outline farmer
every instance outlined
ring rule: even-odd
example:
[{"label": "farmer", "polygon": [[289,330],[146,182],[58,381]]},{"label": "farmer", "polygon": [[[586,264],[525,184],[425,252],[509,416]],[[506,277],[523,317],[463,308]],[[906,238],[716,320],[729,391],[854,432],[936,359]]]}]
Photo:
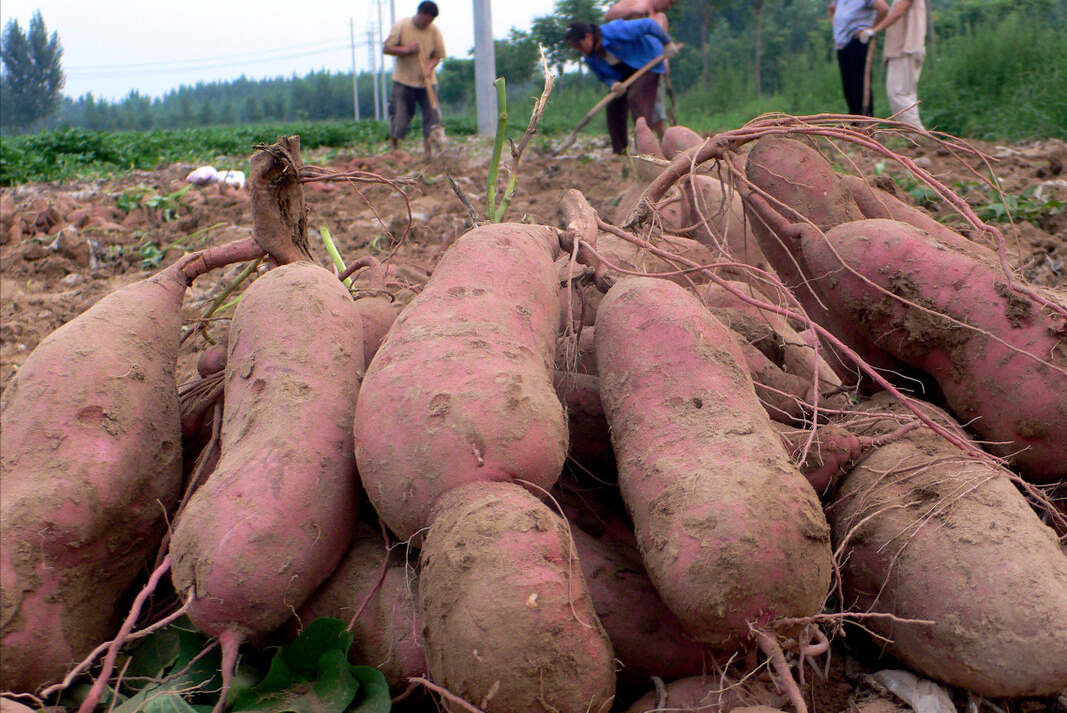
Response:
[{"label": "farmer", "polygon": [[866,42],[878,32],[885,28],[884,61],[887,67],[886,86],[891,112],[899,120],[921,130],[925,129],[919,117],[917,87],[925,56],[926,14],[926,0],[896,0],[885,17],[869,29],[862,31],[860,39]]},{"label": "farmer", "polygon": [[433,23],[439,13],[438,6],[431,0],[425,0],[419,4],[415,15],[398,21],[392,28],[384,46],[384,53],[395,57],[391,97],[389,105],[391,148],[396,151],[400,139],[406,136],[410,122],[414,115],[416,104],[420,109],[423,121],[424,148],[428,155],[431,151],[430,135],[433,129],[441,126],[440,113],[432,107],[429,92],[436,91],[435,69],[446,52],[441,32]]},{"label": "farmer", "polygon": [[617,95],[605,108],[607,125],[614,153],[625,154],[628,142],[628,114],[644,118],[649,125],[653,124],[653,114],[659,78],[665,71],[664,62],[658,64],[638,78],[627,88],[621,84],[640,68],[657,57],[672,58],[677,54],[678,48],[664,29],[652,19],[616,20],[600,26],[576,20],[569,25],[565,38],[569,45],[583,54],[592,72]]},{"label": "farmer", "polygon": [[874,26],[886,16],[888,6],[885,0],[839,0],[830,2],[827,10],[833,26],[833,40],[835,45],[845,98],[848,105],[849,113],[854,115],[873,116],[873,98],[870,89],[867,71],[868,52],[871,48],[869,43],[860,38],[861,32]]},{"label": "farmer", "polygon": [[[605,11],[604,16],[605,21],[620,19],[631,20],[649,17],[655,21],[669,34],[669,22],[666,13],[675,4],[676,0],[618,0]],[[665,71],[657,86],[656,100],[653,111],[653,120],[650,125],[654,132],[662,139],[668,120],[667,101],[669,95],[673,108],[674,96],[670,81],[670,64],[664,62]],[[673,111],[669,118],[674,123]]]}]

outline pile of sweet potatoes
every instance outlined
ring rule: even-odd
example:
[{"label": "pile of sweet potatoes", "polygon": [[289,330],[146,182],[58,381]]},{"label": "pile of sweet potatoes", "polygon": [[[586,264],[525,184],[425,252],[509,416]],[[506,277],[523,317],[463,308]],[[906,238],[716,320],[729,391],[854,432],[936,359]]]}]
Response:
[{"label": "pile of sweet potatoes", "polygon": [[[960,690],[991,698],[1053,695],[1067,687],[1067,563],[1050,492],[1067,477],[1067,297],[1027,286],[1003,271],[996,254],[857,179],[840,177],[817,149],[774,130],[713,142],[678,130],[661,146],[643,130],[638,146],[672,162],[646,164],[629,199],[635,213],[655,216],[646,232],[604,222],[576,190],[564,195],[559,226],[504,223],[475,227],[449,247],[418,294],[405,304],[361,298],[308,256],[298,138],[261,148],[251,159],[254,241],[195,255],[107,299],[42,342],[2,397],[2,689],[54,704],[61,679],[120,633],[130,592],[170,568],[156,596],[222,645],[222,687],[210,701],[221,712],[242,652],[284,642],[317,616],[341,618],[355,638],[349,660],[378,668],[408,708],[494,711],[808,710],[814,658],[828,656],[834,634],[863,637],[898,664]],[[203,356],[200,379],[179,389],[175,376],[185,286],[215,266],[265,255],[269,259]],[[109,657],[82,709],[96,706],[115,660]]]}]

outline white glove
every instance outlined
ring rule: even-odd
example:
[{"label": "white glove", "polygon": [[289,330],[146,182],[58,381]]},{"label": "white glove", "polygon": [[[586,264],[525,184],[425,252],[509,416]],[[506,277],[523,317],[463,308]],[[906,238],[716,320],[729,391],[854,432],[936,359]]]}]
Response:
[{"label": "white glove", "polygon": [[664,57],[669,60],[675,57],[679,53],[679,48],[675,42],[671,41],[666,45],[664,46],[663,51]]},{"label": "white glove", "polygon": [[611,85],[610,90],[611,94],[622,94],[626,92],[626,87],[620,82],[616,82]]},{"label": "white glove", "polygon": [[861,31],[859,37],[860,41],[865,44],[869,43],[870,39],[875,35],[875,31],[869,28]]}]

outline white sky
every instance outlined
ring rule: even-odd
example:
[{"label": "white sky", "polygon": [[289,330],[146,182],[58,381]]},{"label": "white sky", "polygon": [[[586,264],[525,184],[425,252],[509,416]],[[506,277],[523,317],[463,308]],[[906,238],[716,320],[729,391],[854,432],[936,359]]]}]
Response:
[{"label": "white sky", "polygon": [[[40,8],[48,33],[57,32],[64,50],[63,65],[67,77],[64,94],[76,98],[90,91],[98,99],[120,100],[135,88],[145,96],[157,97],[183,84],[233,79],[243,74],[251,79],[296,75],[302,76],[312,70],[350,71],[352,67],[350,20],[355,31],[357,71],[370,71],[371,52],[378,62],[382,56],[376,33],[372,50],[368,43],[368,31],[376,29],[379,9],[374,0],[298,0],[294,2],[274,2],[270,0],[200,0],[170,1],[4,0],[0,6],[3,24],[15,18],[25,33],[34,11]],[[465,58],[474,45],[473,0],[436,0],[441,12],[435,23],[441,28],[450,57]],[[534,18],[551,14],[554,0],[492,0],[493,38],[502,40],[512,27],[528,31]],[[414,14],[419,0],[393,0],[397,19]],[[384,38],[390,27],[390,0],[380,0]]]}]

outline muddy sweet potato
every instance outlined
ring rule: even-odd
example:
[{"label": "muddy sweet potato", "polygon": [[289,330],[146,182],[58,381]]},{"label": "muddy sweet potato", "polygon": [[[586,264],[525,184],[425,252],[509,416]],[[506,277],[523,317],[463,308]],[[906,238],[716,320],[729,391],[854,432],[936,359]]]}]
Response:
[{"label": "muddy sweet potato", "polygon": [[[801,240],[806,260],[820,275],[820,289],[833,290],[840,309],[846,310],[857,327],[901,360],[934,376],[953,414],[984,441],[992,452],[1010,458],[1017,469],[1034,482],[1052,482],[1067,477],[1067,349],[1063,322],[1031,297],[1011,290],[995,265],[973,252],[955,248],[904,222],[875,219],[843,224],[821,236],[806,232]],[[1064,294],[1049,291],[1042,293],[1052,304],[1067,305]]]},{"label": "muddy sweet potato", "polygon": [[597,316],[596,347],[602,397],[618,464],[620,488],[633,522],[645,567],[660,596],[694,639],[723,649],[745,645],[751,633],[750,624],[759,627],[778,617],[808,616],[819,610],[828,592],[831,568],[828,529],[815,492],[791,462],[757,398],[743,358],[729,333],[691,293],[662,279],[634,278],[619,281],[606,295]]},{"label": "muddy sweet potato", "polygon": [[657,676],[668,679],[697,675],[715,669],[718,657],[725,661],[726,657],[690,639],[678,619],[667,608],[653,586],[636,551],[627,547],[626,543],[605,533],[597,539],[573,525],[571,531],[581,567],[595,610],[611,641],[615,656],[620,664],[619,677],[632,681]]},{"label": "muddy sweet potato", "polygon": [[0,513],[4,531],[0,546],[0,652],[0,685],[5,690],[30,692],[62,675],[98,644],[110,637],[121,613],[115,609],[126,590],[150,563],[165,528],[167,510],[174,507],[181,491],[181,420],[175,375],[180,337],[182,304],[186,289],[197,275],[229,262],[252,259],[263,253],[252,240],[186,256],[160,273],[112,293],[44,339],[20,369],[0,398]]},{"label": "muddy sweet potato", "polygon": [[[849,191],[828,161],[816,150],[798,140],[770,135],[756,141],[749,153],[746,165],[746,177],[757,187],[771,196],[772,201],[755,194],[745,195],[746,211],[750,219],[751,229],[764,255],[785,286],[792,292],[808,316],[850,347],[868,364],[889,374],[907,372],[907,367],[861,333],[849,317],[838,310],[834,296],[814,287],[811,280],[815,276],[791,230],[806,220],[821,230],[864,218]],[[827,360],[846,383],[855,383],[858,374],[855,363],[826,345]]]},{"label": "muddy sweet potato", "polygon": [[220,460],[207,482],[193,495],[175,526],[171,543],[174,587],[189,604],[188,617],[201,631],[221,638],[225,649],[233,649],[244,639],[276,629],[294,612],[335,568],[354,533],[358,493],[351,429],[364,351],[360,316],[348,292],[331,272],[305,261],[276,267],[252,283],[245,292],[230,326]]},{"label": "muddy sweet potato", "polygon": [[424,627],[427,662],[434,681],[487,713],[522,711],[528,713],[605,713],[612,705],[615,683],[615,664],[611,644],[596,615],[566,525],[559,516],[519,485],[500,482],[475,482],[456,487],[439,498],[422,551],[419,596],[419,607]]},{"label": "muddy sweet potato", "polygon": [[364,379],[354,421],[356,459],[369,499],[388,526],[405,541],[427,526],[434,502],[445,492],[465,482],[525,480],[547,491],[559,476],[567,453],[567,422],[551,381],[560,308],[553,260],[559,249],[556,231],[545,226],[498,224],[477,228],[464,235],[445,253],[423,291],[403,310],[376,355]]},{"label": "muddy sweet potato", "polygon": [[[898,619],[874,618],[864,621],[887,651],[916,672],[987,697],[1051,695],[1067,686],[1067,564],[1053,531],[1042,523],[1003,470],[968,455],[925,427],[869,451],[836,485],[827,512],[840,555],[845,603],[852,611],[891,614]],[[898,427],[893,420],[876,419],[858,434],[879,435]],[[927,413],[959,435],[963,432],[948,416],[927,405]],[[883,399],[866,407],[875,412],[902,412],[902,407]]]},{"label": "muddy sweet potato", "polygon": [[418,574],[401,552],[389,552],[381,535],[360,522],[350,547],[335,570],[298,611],[298,620],[304,624],[318,617],[333,617],[352,624],[349,629],[354,636],[348,659],[352,664],[372,666],[382,672],[390,686],[398,693],[407,688],[409,676],[426,676],[427,671],[421,624],[417,610]]}]

